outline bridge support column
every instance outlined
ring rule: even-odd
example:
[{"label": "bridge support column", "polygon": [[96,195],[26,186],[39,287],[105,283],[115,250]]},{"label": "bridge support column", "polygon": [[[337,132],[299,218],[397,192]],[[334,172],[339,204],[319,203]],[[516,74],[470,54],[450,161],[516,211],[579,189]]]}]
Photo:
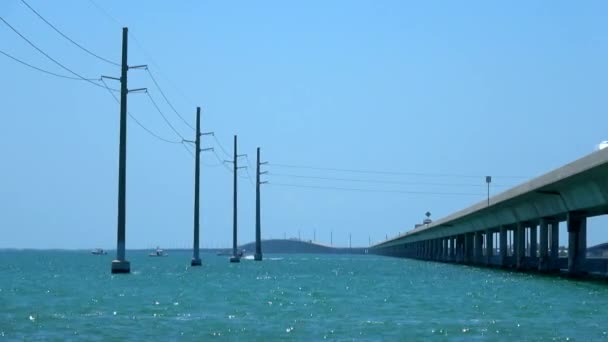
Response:
[{"label": "bridge support column", "polygon": [[503,227],[500,227],[499,239],[499,243],[500,263],[501,267],[505,267],[508,253],[507,255],[507,231],[506,227],[502,226]]},{"label": "bridge support column", "polygon": [[441,259],[441,255],[442,251],[441,244],[442,240],[440,239],[436,239],[434,240],[435,248],[435,253],[434,258],[436,261],[440,261]]},{"label": "bridge support column", "polygon": [[472,264],[473,246],[473,234],[468,233],[464,235],[464,263],[468,264]]},{"label": "bridge support column", "polygon": [[550,239],[549,270],[553,270],[558,271],[560,270],[559,257],[559,221],[551,221]]},{"label": "bridge support column", "polygon": [[422,252],[421,255],[421,259],[426,260],[427,254],[427,241],[421,241]]},{"label": "bridge support column", "polygon": [[491,230],[486,230],[486,260],[485,262],[487,266],[491,265],[491,262],[493,254],[493,231]]},{"label": "bridge support column", "polygon": [[518,222],[515,232],[514,242],[515,252],[516,264],[516,268],[519,270],[523,269],[524,264],[525,248],[525,228],[524,223]]},{"label": "bridge support column", "polygon": [[453,239],[454,246],[453,253],[454,253],[453,260],[454,262],[458,262],[458,236],[455,236]]},{"label": "bridge support column", "polygon": [[474,263],[480,263],[482,259],[483,253],[482,251],[483,237],[481,232],[477,231],[478,232],[474,232],[474,253],[473,251],[474,259]]},{"label": "bridge support column", "polygon": [[537,258],[537,227],[536,223],[532,223],[530,226],[530,244],[529,255],[532,259]]},{"label": "bridge support column", "polygon": [[540,236],[539,255],[539,259],[538,270],[541,272],[546,272],[549,268],[549,257],[548,253],[549,247],[549,237],[548,220],[542,217],[539,223]]},{"label": "bridge support column", "polygon": [[466,235],[464,234],[462,234],[458,236],[459,243],[458,241],[459,251],[459,261],[460,263],[464,263],[465,261],[465,243]]},{"label": "bridge support column", "polygon": [[442,238],[441,241],[441,250],[442,248],[441,259],[443,261],[447,261],[448,251],[447,244],[447,240],[446,238]]},{"label": "bridge support column", "polygon": [[421,241],[419,242],[420,246],[420,252],[419,259],[420,259],[424,260],[425,256],[426,248],[425,241]]},{"label": "bridge support column", "polygon": [[453,237],[449,237],[448,240],[448,261],[453,262],[454,262],[454,255],[456,255],[456,253],[454,247],[454,239]]},{"label": "bridge support column", "polygon": [[569,212],[567,218],[568,239],[569,243],[568,248],[568,273],[571,275],[580,275],[585,271],[586,253],[587,246],[586,239],[586,218],[583,214]]}]

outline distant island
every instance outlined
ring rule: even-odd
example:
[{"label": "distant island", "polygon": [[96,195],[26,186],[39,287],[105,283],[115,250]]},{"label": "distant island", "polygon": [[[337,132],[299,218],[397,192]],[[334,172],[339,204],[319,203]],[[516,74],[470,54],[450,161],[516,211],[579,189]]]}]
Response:
[{"label": "distant island", "polygon": [[[262,253],[279,254],[297,253],[334,254],[366,254],[367,247],[336,247],[324,245],[310,241],[307,241],[295,239],[270,239],[268,240],[262,240]],[[255,242],[252,242],[239,246],[239,249],[244,250],[247,255],[255,252]],[[216,249],[203,249],[204,251],[223,252],[230,252],[230,248],[224,248]]]}]

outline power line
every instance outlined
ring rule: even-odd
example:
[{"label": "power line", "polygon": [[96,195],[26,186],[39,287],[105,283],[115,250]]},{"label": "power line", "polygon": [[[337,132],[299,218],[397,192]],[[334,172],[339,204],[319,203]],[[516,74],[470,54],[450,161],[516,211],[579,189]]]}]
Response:
[{"label": "power line", "polygon": [[90,3],[99,11],[107,17],[119,25],[122,25],[119,21],[108,12],[99,5],[94,1],[93,0],[89,0]]},{"label": "power line", "polygon": [[150,68],[146,68],[146,70],[151,79],[161,94],[162,96],[173,111],[187,126],[194,130],[194,127],[183,118],[175,108],[169,100],[161,88],[158,83],[149,69]]},{"label": "power line", "polygon": [[[73,80],[77,80],[81,81],[82,79],[81,78],[64,75],[59,74],[37,67],[17,58],[1,50],[0,49],[0,54],[2,54],[7,57],[21,64],[36,70],[56,77]],[[97,80],[99,79],[88,79],[91,81]]]},{"label": "power line", "polygon": [[222,145],[215,135],[216,134],[212,135],[216,143],[220,148],[224,154],[228,157],[232,157],[231,156],[227,151]]},{"label": "power line", "polygon": [[133,32],[134,31],[129,31],[129,35],[135,43],[143,53],[149,60],[153,66],[157,69],[160,75],[172,85],[175,90],[177,90],[184,99],[191,103],[194,102],[188,98],[182,90],[164,74],[158,64],[148,51],[144,48],[142,43],[138,39]]},{"label": "power line", "polygon": [[66,35],[51,23],[47,20],[33,8],[24,0],[20,1],[26,6],[34,13],[43,21],[59,34],[73,44],[89,54],[107,63],[120,67],[121,65],[100,56],[92,52],[75,41]]},{"label": "power line", "polygon": [[[486,176],[473,175],[453,174],[427,173],[406,172],[390,171],[370,170],[352,169],[338,168],[318,167],[298,165],[285,164],[271,163],[270,165],[277,167],[303,169],[320,170],[325,171],[348,172],[355,173],[372,174],[395,175],[423,176],[436,177],[449,177],[472,178],[482,178]],[[493,176],[499,178],[524,179],[529,177],[519,176]]]},{"label": "power line", "polygon": [[186,140],[185,139],[175,128],[166,117],[157,104],[148,92],[146,92],[146,94],[152,103],[153,105],[164,120],[168,126],[172,129],[175,134],[179,136],[182,140]]},{"label": "power line", "polygon": [[226,165],[224,161],[217,153],[215,149],[212,150],[212,151],[214,155],[220,164],[230,173],[234,172],[233,171],[233,170]]},{"label": "power line", "polygon": [[251,174],[250,176],[249,168],[245,168],[246,174],[247,174],[247,178],[251,186],[255,186],[252,179]]},{"label": "power line", "polygon": [[249,160],[248,155],[246,155],[244,156],[249,167],[249,168],[254,169],[255,169],[252,165],[251,161]]},{"label": "power line", "polygon": [[[371,183],[385,184],[408,185],[420,185],[443,186],[459,186],[482,187],[486,188],[486,184],[447,183],[439,183],[417,182],[386,181],[381,180],[367,179],[343,178],[333,177],[311,176],[301,175],[287,174],[283,174],[279,173],[269,172],[268,174],[272,176],[286,177],[293,178],[311,179],[326,180],[330,180],[350,182]],[[492,185],[496,187],[501,187],[501,185]]]},{"label": "power line", "polygon": [[14,32],[40,53],[63,69],[83,80],[92,84],[98,87],[105,87],[90,80],[90,78],[86,78],[79,74],[73,71],[56,60],[50,56],[38,47],[7,22],[2,16],[0,19],[6,25]]},{"label": "power line", "polygon": [[[133,31],[129,31],[129,35],[133,40],[135,44],[141,51],[149,60],[152,65],[156,67],[161,77],[168,81],[173,88],[187,101],[191,103],[193,101],[169,78],[164,74],[158,64],[147,50],[135,35]],[[93,0],[88,0],[99,12],[112,21],[121,26],[125,26],[119,20],[98,4]]]},{"label": "power line", "polygon": [[[127,112],[127,113],[132,120],[139,126],[149,134],[159,140],[167,143],[176,144],[180,144],[183,142],[181,141],[174,141],[166,139],[158,135],[146,127],[129,112]],[[101,81],[110,94],[114,98],[117,103],[120,103],[119,99],[114,94],[107,85],[107,83],[103,79],[102,77]]]},{"label": "power line", "polygon": [[204,160],[201,160],[201,162],[204,166],[213,167],[218,167],[222,165],[222,164],[219,163],[213,164],[206,163]]},{"label": "power line", "polygon": [[[207,163],[203,160],[201,158],[201,164],[205,166],[212,167],[217,167],[224,163],[219,163],[213,164]],[[193,151],[188,147],[187,143],[190,143],[187,141],[183,141],[182,143],[186,149],[190,154],[193,158],[195,156]]]},{"label": "power line", "polygon": [[182,142],[182,144],[187,152],[194,158],[195,157],[194,153],[190,150],[184,142]]},{"label": "power line", "polygon": [[309,185],[291,184],[270,182],[268,184],[274,186],[276,186],[302,188],[328,190],[359,192],[384,193],[399,193],[404,194],[427,195],[446,195],[469,196],[481,196],[484,194],[472,193],[456,193],[434,192],[422,192],[410,191],[390,190],[370,189],[352,188],[338,187],[316,186]]}]

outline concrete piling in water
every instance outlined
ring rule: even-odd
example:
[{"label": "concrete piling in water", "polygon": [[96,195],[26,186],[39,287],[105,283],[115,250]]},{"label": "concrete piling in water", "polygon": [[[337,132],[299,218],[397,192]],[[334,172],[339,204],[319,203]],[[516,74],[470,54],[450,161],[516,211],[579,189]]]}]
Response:
[{"label": "concrete piling in water", "polygon": [[551,222],[550,239],[550,245],[549,264],[548,266],[550,271],[560,271],[559,256],[559,221],[556,220]]},{"label": "concrete piling in water", "polygon": [[499,236],[499,243],[500,265],[501,267],[505,267],[506,265],[508,253],[507,246],[507,229],[504,225],[500,227]]},{"label": "concrete piling in water", "polygon": [[524,267],[525,247],[525,226],[522,222],[518,222],[515,231],[514,243],[515,251],[515,257],[516,259],[515,264],[517,269],[521,271]]},{"label": "concrete piling in water", "polygon": [[568,273],[573,276],[578,276],[585,272],[584,266],[586,257],[586,217],[579,213],[569,212],[567,218],[568,239],[569,243],[568,248]]},{"label": "concrete piling in water", "polygon": [[539,233],[540,237],[539,252],[539,257],[538,270],[541,272],[547,272],[549,268],[549,253],[548,255],[549,247],[549,236],[548,221],[546,218],[542,218],[539,223]]},{"label": "concrete piling in water", "polygon": [[489,266],[492,262],[493,250],[493,231],[491,230],[486,230],[486,257],[485,264]]},{"label": "concrete piling in water", "polygon": [[482,245],[483,237],[481,232],[479,231],[478,231],[474,233],[474,263],[479,264],[477,263],[481,263],[482,255],[483,255],[482,250]]}]

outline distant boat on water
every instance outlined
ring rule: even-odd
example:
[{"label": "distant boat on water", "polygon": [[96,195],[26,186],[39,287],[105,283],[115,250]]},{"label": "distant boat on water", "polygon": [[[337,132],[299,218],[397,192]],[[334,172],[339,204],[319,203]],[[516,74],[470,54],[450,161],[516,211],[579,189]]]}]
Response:
[{"label": "distant boat on water", "polygon": [[93,250],[92,249],[91,254],[96,255],[106,255],[107,253],[107,252],[100,248],[97,248]]},{"label": "distant boat on water", "polygon": [[158,247],[157,246],[156,250],[150,253],[149,254],[150,257],[161,257],[168,256],[168,254],[163,250]]}]

